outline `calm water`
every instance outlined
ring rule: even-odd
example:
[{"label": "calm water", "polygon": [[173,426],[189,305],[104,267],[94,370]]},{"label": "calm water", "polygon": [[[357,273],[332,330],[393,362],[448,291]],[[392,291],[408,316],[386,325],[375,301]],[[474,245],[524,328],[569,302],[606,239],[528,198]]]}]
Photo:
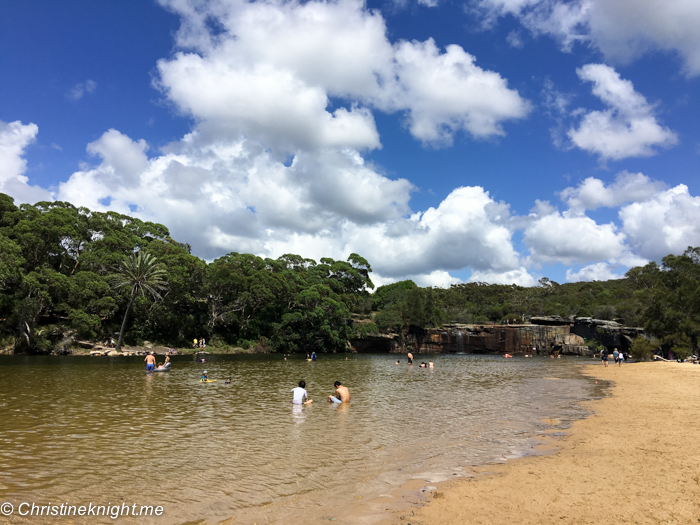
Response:
[{"label": "calm water", "polygon": [[[585,415],[578,402],[599,394],[594,383],[579,374],[580,359],[531,359],[465,355],[433,356],[435,370],[396,364],[396,356],[321,356],[316,363],[277,356],[209,356],[203,366],[189,357],[175,357],[170,373],[145,374],[142,358],[34,357],[0,356],[0,502],[23,503],[162,505],[165,511],[161,518],[118,518],[120,523],[183,523],[204,519],[213,523],[236,515],[236,523],[292,522],[290,515],[320,516],[346,500],[375,495],[417,476],[435,482],[461,472],[461,467],[516,457],[530,450],[547,417],[567,422]],[[337,379],[350,388],[352,404],[332,407],[325,400]],[[314,404],[306,407],[292,406],[290,390],[303,378]],[[112,523],[111,518],[63,518],[64,523]],[[197,381],[205,368],[216,383],[202,384]],[[15,513],[11,523],[42,523],[41,519],[18,518]],[[222,383],[230,375],[233,384]]]}]

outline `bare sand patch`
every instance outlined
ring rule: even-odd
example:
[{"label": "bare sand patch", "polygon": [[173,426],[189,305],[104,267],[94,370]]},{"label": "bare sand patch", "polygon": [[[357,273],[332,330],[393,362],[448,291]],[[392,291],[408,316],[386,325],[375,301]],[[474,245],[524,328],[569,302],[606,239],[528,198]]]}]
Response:
[{"label": "bare sand patch", "polygon": [[585,420],[576,422],[564,436],[550,439],[558,451],[552,455],[519,459],[503,465],[490,465],[473,469],[475,477],[442,483],[429,502],[418,508],[398,510],[392,523],[420,525],[511,524],[683,524],[700,523],[700,366],[674,363],[637,363],[617,367],[587,366],[585,372],[599,380],[614,381],[611,396],[586,404],[595,413]]}]

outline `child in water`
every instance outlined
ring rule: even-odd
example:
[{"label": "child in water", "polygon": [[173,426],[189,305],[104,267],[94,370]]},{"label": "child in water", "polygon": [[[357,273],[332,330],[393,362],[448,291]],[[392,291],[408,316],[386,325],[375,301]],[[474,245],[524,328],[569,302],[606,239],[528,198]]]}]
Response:
[{"label": "child in water", "polygon": [[206,371],[204,371],[202,377],[200,381],[202,382],[206,382],[208,379],[208,372]]},{"label": "child in water", "polygon": [[225,380],[224,384],[229,384],[231,383],[231,379],[229,376],[229,378]]}]

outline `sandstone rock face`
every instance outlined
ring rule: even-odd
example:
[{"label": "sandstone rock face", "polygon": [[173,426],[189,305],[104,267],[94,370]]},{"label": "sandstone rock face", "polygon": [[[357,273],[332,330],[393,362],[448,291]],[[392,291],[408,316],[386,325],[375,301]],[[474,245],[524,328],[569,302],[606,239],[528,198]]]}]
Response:
[{"label": "sandstone rock face", "polygon": [[600,320],[587,317],[575,318],[571,332],[585,339],[594,339],[600,342],[609,349],[616,348],[626,351],[628,350],[634,338],[645,335],[643,328],[635,327],[626,327],[615,321]]},{"label": "sandstone rock face", "polygon": [[364,336],[350,341],[355,352],[404,352],[411,351],[415,353],[447,352],[454,353],[481,353],[496,354],[515,353],[548,355],[552,353],[561,353],[585,355],[588,350],[583,344],[583,338],[570,333],[570,326],[506,325],[476,325],[455,324],[436,329],[428,329],[412,326],[404,334],[390,333]]},{"label": "sandstone rock face", "polygon": [[496,325],[477,325],[455,324],[446,325],[442,328],[430,329],[414,326],[401,333],[392,332],[368,335],[351,340],[352,351],[363,353],[405,353],[409,351],[416,353],[458,353],[515,354],[546,355],[555,354],[590,356],[594,353],[585,345],[585,339],[594,339],[601,340],[605,346],[627,349],[631,343],[633,337],[641,335],[643,329],[625,327],[613,321],[592,320],[588,318],[576,319],[567,319],[553,316],[544,318],[533,318],[544,324]]}]

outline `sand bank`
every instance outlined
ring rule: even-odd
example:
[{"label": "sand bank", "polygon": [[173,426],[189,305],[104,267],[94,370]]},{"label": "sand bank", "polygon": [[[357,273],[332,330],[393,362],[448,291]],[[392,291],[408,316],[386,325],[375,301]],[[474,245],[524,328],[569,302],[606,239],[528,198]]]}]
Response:
[{"label": "sand bank", "polygon": [[672,363],[638,363],[617,367],[587,366],[584,372],[598,379],[615,381],[610,397],[589,403],[588,407],[595,413],[588,419],[576,422],[565,436],[550,440],[559,451],[546,457],[530,457],[499,465],[474,468],[475,477],[442,484],[429,502],[422,507],[397,511],[394,523],[419,525],[510,524],[587,524],[654,523],[675,524],[700,523],[700,366]]}]

